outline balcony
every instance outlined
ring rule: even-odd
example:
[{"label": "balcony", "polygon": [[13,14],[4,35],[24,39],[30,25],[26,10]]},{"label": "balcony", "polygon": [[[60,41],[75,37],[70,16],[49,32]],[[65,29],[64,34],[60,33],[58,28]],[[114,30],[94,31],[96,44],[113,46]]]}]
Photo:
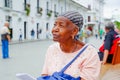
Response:
[{"label": "balcony", "polygon": [[6,11],[11,11],[12,9],[12,0],[4,0],[4,5],[3,9]]},{"label": "balcony", "polygon": [[37,15],[41,16],[42,14],[43,9],[41,7],[37,7]]},{"label": "balcony", "polygon": [[12,9],[13,8],[9,5],[5,4],[3,8],[5,11],[11,11]]},{"label": "balcony", "polygon": [[26,4],[25,11],[26,11],[26,15],[29,16],[30,12],[30,4]]},{"label": "balcony", "polygon": [[58,17],[59,13],[55,11],[54,12],[54,17]]},{"label": "balcony", "polygon": [[47,9],[46,13],[48,17],[51,17],[52,16],[52,12],[54,11]]}]

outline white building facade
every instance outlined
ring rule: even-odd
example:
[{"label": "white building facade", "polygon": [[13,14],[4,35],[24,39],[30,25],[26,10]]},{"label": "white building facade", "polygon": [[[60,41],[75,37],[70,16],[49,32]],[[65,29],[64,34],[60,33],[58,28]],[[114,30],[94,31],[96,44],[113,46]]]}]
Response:
[{"label": "white building facade", "polygon": [[[31,39],[31,30],[34,29],[35,33],[35,39],[41,39],[52,38],[51,35],[51,30],[53,26],[55,20],[58,15],[66,11],[72,10],[76,10],[81,13],[84,18],[84,26],[88,25],[88,17],[90,14],[88,14],[88,8],[84,6],[79,4],[76,2],[72,0],[0,0],[0,28],[3,27],[4,23],[6,20],[10,22],[10,26],[11,36],[13,41],[19,39],[19,31],[21,28],[23,36],[22,38],[23,40],[27,40]],[[99,15],[97,16],[101,15],[98,11],[99,14],[95,13],[96,16]],[[97,20],[96,18],[95,22]],[[93,21],[92,19],[91,21]],[[92,17],[95,15],[91,14],[94,15]]]},{"label": "white building facade", "polygon": [[85,22],[85,26],[92,30],[93,35],[95,32],[95,30],[98,30],[103,27],[104,23],[103,14],[104,0],[73,0],[77,2],[78,2],[78,3],[83,5],[89,9],[87,12],[87,14]]},{"label": "white building facade", "polygon": [[86,26],[87,24],[88,28],[91,28],[94,35],[96,32],[95,33],[96,29],[98,31],[102,28],[104,27],[104,23],[103,14],[104,0],[89,0],[90,2],[88,6],[88,7],[90,11],[88,11],[88,20]]},{"label": "white building facade", "polygon": [[54,20],[55,20],[57,16],[63,12],[70,10],[76,10],[80,12],[85,18],[86,14],[86,13],[88,9],[75,2],[71,0],[0,0],[0,25],[1,28],[6,20],[10,22],[10,28],[12,40],[18,40],[19,38],[19,29],[23,30],[22,31],[23,36],[23,40],[30,39],[31,39],[31,33],[30,33],[33,28],[35,32],[35,39],[44,39],[48,38],[47,35],[51,38],[50,33],[51,35],[51,30],[53,26]]}]

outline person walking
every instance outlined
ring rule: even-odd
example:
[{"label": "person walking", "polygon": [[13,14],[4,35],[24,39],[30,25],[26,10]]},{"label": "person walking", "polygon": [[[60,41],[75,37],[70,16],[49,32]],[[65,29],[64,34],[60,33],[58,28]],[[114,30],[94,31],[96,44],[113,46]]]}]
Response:
[{"label": "person walking", "polygon": [[22,31],[23,30],[19,29],[19,41],[22,41]]},{"label": "person walking", "polygon": [[98,32],[99,31],[95,30],[95,34],[96,40],[98,37]]},{"label": "person walking", "polygon": [[4,59],[9,58],[9,46],[8,46],[11,39],[10,38],[10,32],[8,28],[9,26],[9,22],[5,22],[4,24],[4,28],[3,26],[0,31],[1,35],[2,47],[2,58]]},{"label": "person walking", "polygon": [[103,32],[104,33],[103,29],[100,29],[99,32],[99,36],[102,41]]},{"label": "person walking", "polygon": [[35,32],[33,28],[31,31],[31,39],[34,39]]},{"label": "person walking", "polygon": [[114,24],[112,22],[108,22],[105,26],[105,31],[106,33],[104,43],[100,48],[98,53],[101,61],[102,61],[102,64],[105,64],[107,61],[107,63],[111,63],[112,62],[113,54],[114,53],[112,49],[111,51],[112,48],[111,48],[113,44],[113,40],[115,39],[116,35],[118,35],[118,34],[114,29]]}]

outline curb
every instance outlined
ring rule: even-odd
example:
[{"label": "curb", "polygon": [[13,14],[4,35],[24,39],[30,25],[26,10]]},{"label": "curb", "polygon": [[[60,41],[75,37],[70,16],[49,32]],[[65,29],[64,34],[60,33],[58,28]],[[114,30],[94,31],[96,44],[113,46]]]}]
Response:
[{"label": "curb", "polygon": [[[53,40],[51,39],[45,39],[41,40],[29,40],[17,41],[12,41],[8,44],[10,45],[17,44],[28,43],[33,42],[46,41]],[[3,43],[0,43],[0,47],[2,44]]]}]

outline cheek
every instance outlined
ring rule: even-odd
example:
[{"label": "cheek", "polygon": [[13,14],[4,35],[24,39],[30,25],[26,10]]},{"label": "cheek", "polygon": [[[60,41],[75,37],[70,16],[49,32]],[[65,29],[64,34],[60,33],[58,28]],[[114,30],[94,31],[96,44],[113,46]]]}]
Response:
[{"label": "cheek", "polygon": [[70,38],[71,34],[71,31],[61,30],[60,29],[60,34],[61,38],[65,39]]}]

